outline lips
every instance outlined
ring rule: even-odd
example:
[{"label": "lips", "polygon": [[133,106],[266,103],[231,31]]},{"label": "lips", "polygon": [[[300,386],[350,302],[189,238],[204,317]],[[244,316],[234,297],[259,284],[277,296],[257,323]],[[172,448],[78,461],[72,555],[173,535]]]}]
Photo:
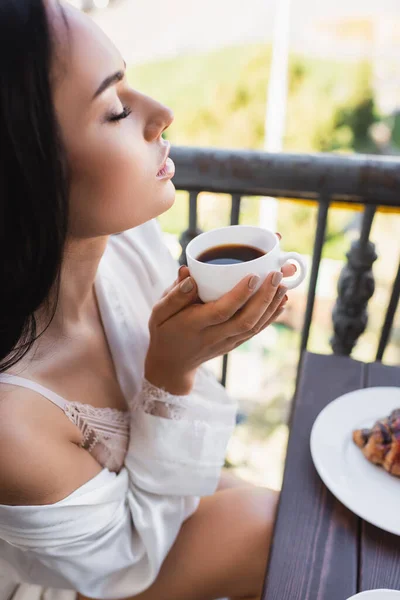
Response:
[{"label": "lips", "polygon": [[166,151],[164,156],[164,160],[157,174],[157,179],[161,179],[172,178],[175,173],[175,166],[172,160],[169,158],[170,146],[169,142],[167,142],[166,146]]},{"label": "lips", "polygon": [[166,172],[167,160],[169,159],[166,159],[163,164],[161,168],[159,170],[157,174],[157,177],[162,177]]},{"label": "lips", "polygon": [[162,169],[158,172],[157,177],[159,179],[169,179],[173,177],[175,173],[175,166],[173,162],[170,158],[167,158],[167,159]]},{"label": "lips", "polygon": [[167,160],[170,152],[170,143],[165,141],[163,141],[163,145],[165,146],[165,149],[163,161],[158,171],[157,176],[159,176],[164,169],[165,169]]}]

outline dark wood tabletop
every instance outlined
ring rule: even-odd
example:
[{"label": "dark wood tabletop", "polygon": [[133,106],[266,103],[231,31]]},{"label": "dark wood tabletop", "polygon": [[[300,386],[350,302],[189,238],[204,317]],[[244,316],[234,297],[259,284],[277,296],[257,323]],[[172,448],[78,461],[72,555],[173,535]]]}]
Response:
[{"label": "dark wood tabletop", "polygon": [[263,600],[345,600],[358,592],[379,588],[400,589],[400,538],[370,525],[345,508],[328,490],[319,477],[312,462],[310,450],[310,433],[316,417],[325,406],[342,394],[361,388],[380,386],[400,386],[400,368],[385,366],[379,363],[366,364],[342,356],[325,356],[306,353],[303,360],[299,384],[290,426],[290,434],[283,485],[272,547],[262,596]]}]

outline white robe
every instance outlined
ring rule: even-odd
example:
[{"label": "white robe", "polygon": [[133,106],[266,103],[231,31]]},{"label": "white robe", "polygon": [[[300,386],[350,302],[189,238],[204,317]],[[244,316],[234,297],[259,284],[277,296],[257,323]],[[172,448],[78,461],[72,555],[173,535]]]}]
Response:
[{"label": "white robe", "polygon": [[149,341],[148,322],[152,307],[176,277],[178,267],[163,243],[157,222],[153,221],[136,228],[111,237],[99,266],[96,282],[96,290],[103,321],[122,391],[137,408],[131,412],[131,437],[124,467],[118,475],[105,469],[62,501],[46,506],[0,506],[0,600],[7,599],[14,582],[26,582],[52,588],[75,590],[85,595],[101,599],[115,599],[136,595],[152,584],[184,521],[197,509],[199,497],[215,493],[227,445],[235,423],[236,405],[212,375],[203,367],[198,371],[193,392],[188,396],[176,399],[181,415],[165,418],[148,414],[143,407],[146,402],[142,392],[144,361]]}]

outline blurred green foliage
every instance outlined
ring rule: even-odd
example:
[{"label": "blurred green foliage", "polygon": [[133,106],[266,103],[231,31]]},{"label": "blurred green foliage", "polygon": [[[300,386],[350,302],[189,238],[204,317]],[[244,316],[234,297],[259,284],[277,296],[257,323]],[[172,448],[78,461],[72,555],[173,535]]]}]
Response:
[{"label": "blurred green foliage", "polygon": [[[181,56],[163,61],[130,67],[128,77],[133,86],[170,106],[175,111],[176,119],[168,134],[168,138],[175,144],[254,149],[262,149],[264,141],[264,126],[266,99],[271,57],[271,46],[258,44],[226,48],[207,54]],[[293,151],[369,150],[372,144],[367,131],[376,118],[371,86],[372,75],[369,63],[365,61],[337,61],[325,59],[307,58],[294,55],[290,59],[287,126],[284,150]]]},{"label": "blurred green foliage", "polygon": [[[154,63],[130,67],[128,75],[131,85],[166,104],[174,110],[176,119],[167,135],[172,144],[251,149],[262,149],[264,145],[264,128],[266,101],[272,49],[267,45],[258,44],[226,48],[207,54],[184,56]],[[375,148],[369,133],[370,127],[377,119],[373,98],[371,65],[366,61],[344,61],[304,57],[292,55],[290,60],[287,123],[284,145],[285,151],[302,152],[374,152]],[[316,213],[316,209],[297,203],[281,202],[279,213],[279,228],[285,238],[285,248],[307,253],[312,252]],[[325,256],[342,259],[348,248],[348,241],[343,232],[355,215],[350,211],[330,211]],[[162,226],[168,232],[178,234],[187,226],[187,196],[179,193],[174,207],[161,217]],[[204,203],[200,197],[199,208],[200,227],[207,229],[228,224],[229,199],[222,197],[212,211],[203,209]],[[242,223],[257,223],[259,210],[259,199],[251,198],[243,200]]]},{"label": "blurred green foliage", "polygon": [[396,147],[400,149],[400,112],[399,112],[394,116],[393,131],[393,142]]}]

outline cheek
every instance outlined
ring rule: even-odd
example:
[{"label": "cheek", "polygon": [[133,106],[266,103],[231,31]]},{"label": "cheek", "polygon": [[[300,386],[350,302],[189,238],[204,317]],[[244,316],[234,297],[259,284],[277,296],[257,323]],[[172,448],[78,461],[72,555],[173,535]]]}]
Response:
[{"label": "cheek", "polygon": [[71,156],[72,173],[76,184],[85,186],[86,192],[90,191],[97,194],[106,187],[114,187],[118,182],[121,187],[130,180],[136,180],[146,173],[145,148],[135,139],[119,131],[113,131],[114,126],[104,125],[105,133],[101,128],[98,135],[91,135],[81,139],[74,147]]},{"label": "cheek", "polygon": [[159,153],[154,143],[150,145],[131,128],[124,125],[102,126],[101,135],[92,135],[85,138],[81,137],[79,143],[75,144],[70,154],[71,174],[71,223],[78,235],[100,235],[114,233],[136,226],[162,213],[173,204],[175,192],[171,182],[161,182],[156,179]]}]

